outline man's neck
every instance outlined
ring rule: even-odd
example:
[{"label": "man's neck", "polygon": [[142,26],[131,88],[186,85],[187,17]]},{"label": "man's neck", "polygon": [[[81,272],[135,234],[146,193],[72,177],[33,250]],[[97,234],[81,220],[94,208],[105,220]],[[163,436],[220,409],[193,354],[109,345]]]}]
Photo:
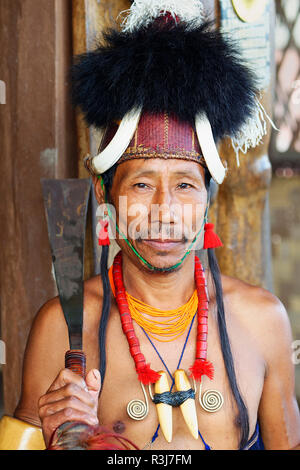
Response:
[{"label": "man's neck", "polygon": [[153,307],[165,310],[174,309],[179,307],[186,303],[191,297],[195,289],[194,272],[194,255],[190,254],[176,271],[154,273],[141,268],[132,262],[132,260],[123,253],[123,276],[125,289],[129,294],[138,299]]}]

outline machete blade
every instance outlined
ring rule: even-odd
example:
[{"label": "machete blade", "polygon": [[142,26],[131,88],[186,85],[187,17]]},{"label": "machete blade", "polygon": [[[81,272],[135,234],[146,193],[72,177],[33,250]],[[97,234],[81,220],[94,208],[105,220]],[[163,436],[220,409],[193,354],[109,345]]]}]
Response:
[{"label": "machete blade", "polygon": [[83,302],[84,253],[87,211],[91,188],[91,179],[41,179],[42,189],[48,228],[48,232],[56,283],[61,304],[68,328],[69,333],[70,349],[82,349]]}]

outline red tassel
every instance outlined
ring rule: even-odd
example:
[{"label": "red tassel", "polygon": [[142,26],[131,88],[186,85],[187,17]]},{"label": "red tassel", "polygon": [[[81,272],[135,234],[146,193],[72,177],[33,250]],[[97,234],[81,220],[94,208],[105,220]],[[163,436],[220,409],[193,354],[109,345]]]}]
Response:
[{"label": "red tassel", "polygon": [[211,380],[213,379],[214,373],[214,368],[212,363],[206,360],[196,359],[192,367],[190,367],[191,375],[196,381],[200,381],[202,376],[205,375]]},{"label": "red tassel", "polygon": [[139,450],[139,448],[131,441],[115,433],[111,433],[107,432],[102,434],[101,433],[94,435],[96,436],[91,437],[86,441],[85,446],[87,450]]},{"label": "red tassel", "polygon": [[137,369],[138,377],[138,378],[144,385],[148,385],[152,383],[154,383],[160,378],[160,374],[150,368],[150,364],[146,364],[140,368]]},{"label": "red tassel", "polygon": [[100,246],[109,245],[110,245],[110,241],[107,229],[108,225],[108,221],[106,220],[100,220],[101,225],[102,225],[101,229],[99,233],[98,239],[98,243]]},{"label": "red tassel", "polygon": [[214,227],[214,224],[210,223],[206,223],[204,227],[205,232],[204,235],[204,244],[203,248],[205,249],[210,248],[216,248],[224,245],[223,244],[217,234],[213,231]]},{"label": "red tassel", "polygon": [[101,426],[92,426],[79,422],[69,422],[62,425],[54,432],[47,450],[139,450],[137,446],[132,441]]}]

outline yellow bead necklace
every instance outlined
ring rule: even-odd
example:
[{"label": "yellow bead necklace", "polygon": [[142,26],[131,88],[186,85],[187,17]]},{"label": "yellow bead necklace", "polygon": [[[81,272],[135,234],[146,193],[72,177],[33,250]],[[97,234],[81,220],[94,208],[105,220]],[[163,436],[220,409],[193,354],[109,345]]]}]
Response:
[{"label": "yellow bead necklace", "polygon": [[[198,299],[197,290],[195,290],[189,301],[179,308],[170,310],[161,310],[151,306],[135,298],[126,291],[126,296],[132,319],[147,332],[149,336],[161,342],[169,342],[175,340],[183,334],[197,311],[198,305]],[[162,321],[156,320],[161,317]]]}]

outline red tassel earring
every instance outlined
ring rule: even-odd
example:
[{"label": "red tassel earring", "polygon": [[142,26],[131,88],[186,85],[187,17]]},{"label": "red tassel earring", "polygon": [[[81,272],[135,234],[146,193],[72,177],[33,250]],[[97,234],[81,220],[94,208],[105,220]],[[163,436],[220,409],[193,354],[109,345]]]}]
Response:
[{"label": "red tassel earring", "polygon": [[216,248],[224,245],[223,244],[217,234],[213,231],[214,227],[214,224],[210,223],[206,223],[204,227],[205,232],[204,235],[204,243],[203,248],[205,249],[212,248]]},{"label": "red tassel earring", "polygon": [[[107,210],[105,210],[103,215],[103,219],[102,220],[100,219],[99,221],[101,225],[101,228],[98,237],[98,243],[101,247],[102,246],[110,245],[110,241],[108,231],[109,219],[105,218],[108,216]],[[100,181],[101,187],[104,195],[105,197],[105,190],[103,180],[100,174],[97,177]]]},{"label": "red tassel earring", "polygon": [[105,220],[100,220],[101,228],[98,237],[98,244],[101,246],[110,245],[110,241],[108,232],[107,228],[109,223],[108,220],[103,219]]}]

